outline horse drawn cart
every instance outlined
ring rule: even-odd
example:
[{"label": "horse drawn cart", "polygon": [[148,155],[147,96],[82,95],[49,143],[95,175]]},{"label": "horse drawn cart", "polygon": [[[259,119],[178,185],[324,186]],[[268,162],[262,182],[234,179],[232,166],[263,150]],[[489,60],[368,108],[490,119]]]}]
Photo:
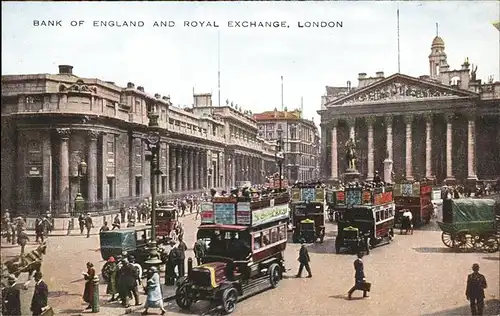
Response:
[{"label": "horse drawn cart", "polygon": [[18,278],[21,273],[28,273],[30,278],[34,272],[41,270],[42,258],[44,254],[45,256],[47,246],[45,242],[32,251],[27,253],[22,256],[17,256],[2,263],[1,274],[1,281],[2,287],[5,287],[8,276],[11,274]]},{"label": "horse drawn cart", "polygon": [[500,225],[498,218],[494,216],[500,214],[500,204],[494,200],[488,199],[468,199],[443,200],[443,222],[437,222],[442,231],[442,241],[445,246],[463,251],[484,251],[492,253],[499,250],[499,238],[498,229]]}]

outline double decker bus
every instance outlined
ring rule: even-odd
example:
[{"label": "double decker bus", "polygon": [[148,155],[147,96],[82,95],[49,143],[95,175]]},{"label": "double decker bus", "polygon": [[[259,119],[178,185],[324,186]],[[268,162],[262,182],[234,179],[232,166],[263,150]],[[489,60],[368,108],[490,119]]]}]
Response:
[{"label": "double decker bus", "polygon": [[421,226],[429,223],[432,216],[434,207],[432,201],[432,186],[425,181],[410,181],[394,184],[394,198],[396,209],[396,225],[400,225],[402,220],[402,214],[405,209],[409,209],[413,216],[413,222],[415,226]]},{"label": "double decker bus", "polygon": [[347,248],[352,251],[365,250],[368,254],[370,249],[382,244],[392,241],[394,234],[393,228],[394,224],[395,206],[393,199],[393,188],[389,185],[383,185],[375,187],[363,186],[357,183],[344,189],[330,190],[327,193],[327,199],[336,213],[337,225],[338,229],[335,244],[336,252],[339,253],[342,248]]},{"label": "double decker bus", "polygon": [[316,242],[319,238],[319,242],[323,242],[325,235],[325,190],[321,183],[317,183],[305,184],[299,183],[293,185],[291,189],[291,218],[293,237],[294,242],[304,241],[309,242]]},{"label": "double decker bus", "polygon": [[205,255],[201,260],[202,264],[195,267],[190,267],[188,262],[188,275],[179,279],[176,292],[176,301],[179,307],[184,309],[188,308],[195,302],[201,300],[219,301],[225,313],[230,313],[234,311],[238,297],[251,295],[262,290],[264,285],[273,288],[277,287],[285,271],[283,254],[287,243],[287,224],[289,217],[289,194],[285,192],[273,194],[264,197],[250,196],[213,197],[212,202],[203,202],[201,210],[201,224],[198,228],[197,239],[203,240],[207,248]]}]

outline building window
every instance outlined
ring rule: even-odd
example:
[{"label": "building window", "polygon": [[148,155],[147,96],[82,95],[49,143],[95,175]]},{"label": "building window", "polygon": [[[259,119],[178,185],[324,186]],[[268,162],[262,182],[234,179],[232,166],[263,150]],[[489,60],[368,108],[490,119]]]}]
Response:
[{"label": "building window", "polygon": [[107,144],[107,153],[110,154],[114,154],[114,142],[112,141],[108,141]]},{"label": "building window", "polygon": [[142,177],[140,176],[136,176],[135,181],[135,194],[137,197],[141,196],[142,192]]},{"label": "building window", "polygon": [[166,110],[162,109],[161,111],[161,115],[160,120],[162,121],[166,121]]},{"label": "building window", "polygon": [[166,194],[167,192],[167,178],[166,176],[162,176],[161,181],[161,192],[162,194]]},{"label": "building window", "polygon": [[26,104],[30,104],[34,103],[34,97],[32,96],[29,96],[25,97],[25,102]]},{"label": "building window", "polygon": [[135,164],[137,165],[141,165],[142,160],[141,157],[142,153],[141,152],[141,145],[136,145],[135,148]]},{"label": "building window", "polygon": [[115,178],[113,177],[108,177],[107,181],[108,185],[108,196],[109,200],[114,200],[116,197],[115,182]]},{"label": "building window", "polygon": [[135,107],[134,111],[135,113],[139,113],[140,111],[141,106],[141,102],[138,100],[136,100],[135,103]]}]

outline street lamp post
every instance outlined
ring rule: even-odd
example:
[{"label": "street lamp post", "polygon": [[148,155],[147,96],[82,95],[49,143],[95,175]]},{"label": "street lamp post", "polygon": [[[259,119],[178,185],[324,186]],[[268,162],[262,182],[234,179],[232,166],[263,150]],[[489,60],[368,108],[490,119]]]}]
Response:
[{"label": "street lamp post", "polygon": [[282,126],[279,126],[277,131],[278,135],[277,146],[277,150],[275,155],[276,161],[279,167],[279,190],[281,193],[282,187],[282,168],[284,159],[283,146],[283,142],[282,135],[283,131],[281,127]]},{"label": "street lamp post", "polygon": [[158,119],[159,115],[151,111],[148,115],[149,123],[148,125],[150,129],[147,135],[147,143],[150,154],[146,157],[151,163],[150,182],[151,180],[151,235],[149,259],[145,263],[151,267],[161,265],[160,255],[157,248],[156,235],[156,178],[161,172],[159,169],[158,159],[160,146],[160,138],[159,133],[155,130],[159,128]]}]

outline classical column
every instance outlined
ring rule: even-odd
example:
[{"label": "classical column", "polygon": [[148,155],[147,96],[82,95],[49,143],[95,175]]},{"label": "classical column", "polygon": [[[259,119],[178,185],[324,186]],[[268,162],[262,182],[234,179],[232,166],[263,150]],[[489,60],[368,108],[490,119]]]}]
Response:
[{"label": "classical column", "polygon": [[233,187],[235,186],[236,180],[236,161],[237,163],[236,156],[234,155],[232,155],[232,158],[230,168],[231,178],[231,182],[230,186]]},{"label": "classical column", "polygon": [[331,178],[334,179],[338,179],[338,151],[337,132],[337,128],[338,120],[334,119],[333,121],[332,119],[331,140]]},{"label": "classical column", "polygon": [[181,153],[182,159],[182,191],[187,191],[188,189],[188,153],[186,148],[183,148]]},{"label": "classical column", "polygon": [[468,142],[467,158],[468,164],[468,177],[466,178],[473,180],[477,180],[477,177],[475,167],[475,117],[472,113],[468,117],[468,132],[467,136]]},{"label": "classical column", "polygon": [[412,126],[413,116],[409,115],[404,117],[404,119],[406,127],[406,142],[405,159],[406,165],[405,170],[406,176],[406,180],[413,180],[412,169]]},{"label": "classical column", "polygon": [[425,172],[425,176],[426,178],[431,180],[434,178],[433,176],[431,158],[432,160],[432,121],[433,117],[432,114],[428,113],[425,115],[426,127],[426,146],[425,167],[426,171]]},{"label": "classical column", "polygon": [[393,140],[392,125],[393,119],[391,116],[387,116],[383,118],[385,123],[386,129],[386,143],[387,157],[389,160],[393,160]]},{"label": "classical column", "polygon": [[367,179],[368,181],[372,181],[374,177],[374,145],[373,147],[374,136],[373,125],[375,121],[375,117],[370,116],[366,118],[367,130],[367,143],[368,147],[367,158]]},{"label": "classical column", "polygon": [[170,189],[173,193],[175,190],[176,163],[177,164],[175,153],[176,152],[175,148],[170,148],[169,155],[170,155],[169,164],[169,170],[168,168],[169,176],[169,191]]},{"label": "classical column", "polygon": [[452,113],[447,113],[446,115],[445,113],[446,127],[446,177],[445,181],[454,181],[455,179],[453,173],[452,162],[453,164],[452,153],[452,140],[453,142],[452,133],[452,122],[454,114]]},{"label": "classical column", "polygon": [[189,152],[189,160],[188,158],[189,164],[189,190],[194,190],[194,151],[192,148]]},{"label": "classical column", "polygon": [[60,211],[67,214],[69,211],[69,154],[69,144],[70,132],[71,132],[69,128],[61,128],[56,130],[61,139],[60,150],[60,154],[59,171],[60,175],[59,180],[59,200],[61,203],[61,207]]},{"label": "classical column", "polygon": [[193,188],[194,190],[198,190],[199,188],[199,172],[200,174],[199,167],[199,160],[198,162],[199,151],[197,150],[196,149],[193,153],[193,158],[192,156],[194,172],[193,173]]},{"label": "classical column", "polygon": [[181,150],[178,148],[177,147],[175,151],[176,153],[176,158],[175,175],[176,173],[175,182],[176,192],[180,192],[182,189],[182,177],[181,179],[182,174],[182,170],[183,166],[182,159]]},{"label": "classical column", "polygon": [[89,148],[87,164],[88,193],[88,197],[87,198],[89,202],[95,202],[97,199],[97,142],[100,132],[93,130],[88,130],[89,144]]},{"label": "classical column", "polygon": [[205,171],[203,161],[203,156],[205,152],[204,150],[201,150],[198,154],[199,175],[199,180],[198,178],[199,184],[199,188],[201,189],[206,188],[205,182],[204,181]]},{"label": "classical column", "polygon": [[170,147],[168,143],[166,143],[165,146],[165,160],[166,158],[165,165],[165,172],[166,170],[165,177],[166,177],[165,182],[167,187],[166,189],[166,193],[168,194],[170,183]]}]

